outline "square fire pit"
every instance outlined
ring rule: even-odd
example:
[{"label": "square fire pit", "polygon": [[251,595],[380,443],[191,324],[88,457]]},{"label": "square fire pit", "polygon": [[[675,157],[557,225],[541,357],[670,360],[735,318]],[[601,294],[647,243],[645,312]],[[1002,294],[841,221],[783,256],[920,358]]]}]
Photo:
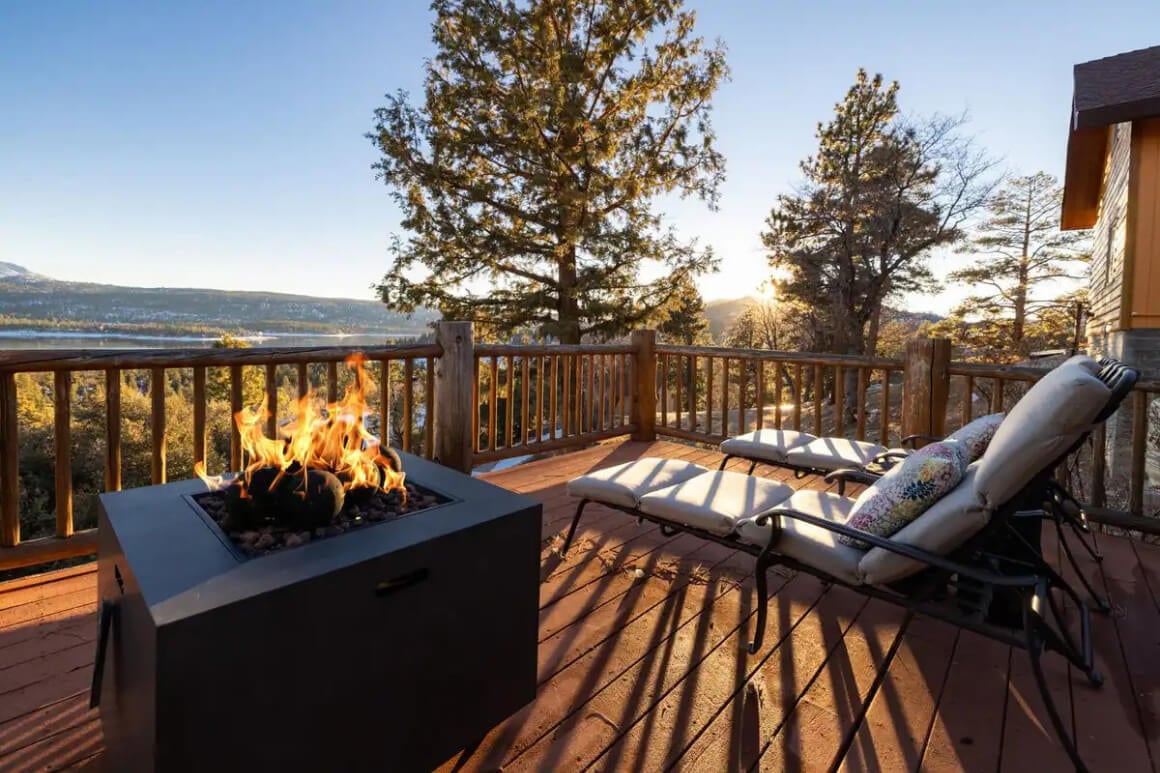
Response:
[{"label": "square fire pit", "polygon": [[395,771],[428,770],[476,740],[535,697],[541,505],[531,499],[409,455],[403,455],[407,478],[446,502],[398,518],[259,557],[247,558],[193,500],[206,486],[195,480],[101,495],[99,518],[99,592],[107,644],[98,654],[94,685],[111,770],[207,771]]}]

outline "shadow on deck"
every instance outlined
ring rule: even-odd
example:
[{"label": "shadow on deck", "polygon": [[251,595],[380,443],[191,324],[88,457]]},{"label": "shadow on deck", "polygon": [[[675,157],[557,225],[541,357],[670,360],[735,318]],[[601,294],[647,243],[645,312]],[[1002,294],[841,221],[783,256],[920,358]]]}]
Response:
[{"label": "shadow on deck", "polygon": [[[782,569],[771,572],[771,606],[765,647],[753,657],[744,652],[752,623],[752,557],[684,535],[668,537],[613,510],[591,507],[566,560],[556,553],[574,509],[563,488],[566,480],[594,469],[649,455],[682,458],[713,467],[721,455],[683,444],[623,442],[567,454],[486,476],[499,485],[534,496],[544,503],[538,698],[444,766],[444,770],[835,770],[1066,770],[1067,758],[1051,731],[1022,652],[920,617],[904,627],[902,610]],[[0,770],[101,769],[101,738],[98,720],[86,703],[95,635],[95,573],[85,566],[0,586]],[[1100,691],[1071,676],[1063,658],[1045,658],[1058,703],[1075,728],[1081,754],[1095,770],[1156,770],[1160,750],[1160,547],[1101,535],[1104,562],[1082,564],[1094,585],[1113,600],[1113,615],[1093,620],[1097,660],[1108,680]],[[824,486],[822,480],[761,468],[798,488]]]}]

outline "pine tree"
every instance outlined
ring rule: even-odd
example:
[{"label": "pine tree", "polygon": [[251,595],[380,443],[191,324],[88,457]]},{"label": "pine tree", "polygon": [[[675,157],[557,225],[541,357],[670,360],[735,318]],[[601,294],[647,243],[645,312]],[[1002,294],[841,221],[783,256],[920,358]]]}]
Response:
[{"label": "pine tree", "polygon": [[762,236],[772,268],[789,276],[777,284],[782,295],[818,309],[827,340],[819,342],[832,351],[845,354],[871,353],[876,349],[878,330],[886,300],[901,293],[932,290],[937,284],[926,260],[933,249],[961,241],[965,222],[984,205],[993,187],[987,178],[992,165],[960,131],[965,119],[940,117],[907,121],[899,115],[898,85],[861,71],[829,122],[818,126],[819,151],[800,165],[805,181],[795,194],[779,196]]},{"label": "pine tree", "polygon": [[[709,101],[727,73],[722,45],[710,46],[694,34],[694,15],[678,0],[640,0],[630,3],[579,2],[575,0],[434,0],[433,34],[438,54],[428,65],[423,104],[414,107],[403,92],[387,97],[368,136],[383,154],[375,167],[401,209],[406,237],[397,236],[392,244],[393,264],[377,288],[387,306],[407,312],[422,306],[438,307],[446,317],[477,321],[488,335],[504,336],[527,330],[574,344],[584,336],[607,339],[647,320],[672,299],[682,281],[717,265],[711,252],[679,239],[654,210],[654,199],[665,194],[696,195],[715,207],[725,163],[715,148]],[[655,282],[642,281],[640,268],[652,264],[663,268]]]},{"label": "pine tree", "polygon": [[670,303],[660,311],[662,320],[657,327],[663,341],[688,345],[701,344],[707,336],[709,323],[705,315],[705,305],[702,297],[694,283],[686,278],[676,281],[676,291]]},{"label": "pine tree", "polygon": [[[1026,354],[1031,344],[1030,338],[1043,339],[1042,325],[1038,325],[1039,335],[1028,337],[1028,326],[1039,313],[1057,306],[1060,302],[1056,297],[1042,297],[1042,292],[1054,288],[1058,293],[1060,282],[1079,280],[1089,257],[1087,250],[1088,232],[1059,230],[1063,191],[1054,175],[1040,172],[1009,180],[989,203],[989,216],[977,229],[967,248],[975,257],[973,266],[950,273],[950,280],[972,286],[976,291],[954,310],[953,316],[987,324],[1015,353]],[[1066,330],[1046,337],[1071,334]],[[1053,323],[1046,326],[1050,330],[1060,326]]]}]

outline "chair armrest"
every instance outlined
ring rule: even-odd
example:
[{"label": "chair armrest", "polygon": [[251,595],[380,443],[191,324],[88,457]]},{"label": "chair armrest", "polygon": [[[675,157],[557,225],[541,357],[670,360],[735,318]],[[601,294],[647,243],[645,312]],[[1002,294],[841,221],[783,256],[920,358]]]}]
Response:
[{"label": "chair armrest", "polygon": [[1034,587],[1040,579],[1034,575],[999,575],[957,562],[914,546],[894,541],[839,523],[796,511],[781,509],[761,514],[754,519],[756,525],[772,524],[773,517],[789,518],[807,523],[844,536],[850,537],[938,569],[974,579],[980,582],[1009,587]]},{"label": "chair armrest", "polygon": [[871,485],[879,479],[882,475],[873,473],[863,468],[842,468],[827,473],[822,479],[827,483],[838,482],[838,494],[844,496],[847,482],[860,483]]},{"label": "chair armrest", "polygon": [[921,434],[914,434],[903,438],[900,444],[905,448],[913,449],[917,448],[916,444],[918,441],[933,442],[943,441],[943,437]]}]

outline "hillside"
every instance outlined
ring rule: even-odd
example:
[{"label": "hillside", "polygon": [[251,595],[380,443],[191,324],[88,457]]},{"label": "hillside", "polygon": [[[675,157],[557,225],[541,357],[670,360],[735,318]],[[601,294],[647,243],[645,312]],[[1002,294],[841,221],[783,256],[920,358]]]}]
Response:
[{"label": "hillside", "polygon": [[18,265],[0,261],[0,328],[49,328],[72,331],[129,331],[141,333],[187,333],[191,334],[248,333],[370,333],[392,335],[424,333],[427,323],[438,317],[437,312],[418,313],[411,318],[390,311],[377,301],[325,298],[276,293],[187,288],[145,288],[61,281],[38,275]]}]

